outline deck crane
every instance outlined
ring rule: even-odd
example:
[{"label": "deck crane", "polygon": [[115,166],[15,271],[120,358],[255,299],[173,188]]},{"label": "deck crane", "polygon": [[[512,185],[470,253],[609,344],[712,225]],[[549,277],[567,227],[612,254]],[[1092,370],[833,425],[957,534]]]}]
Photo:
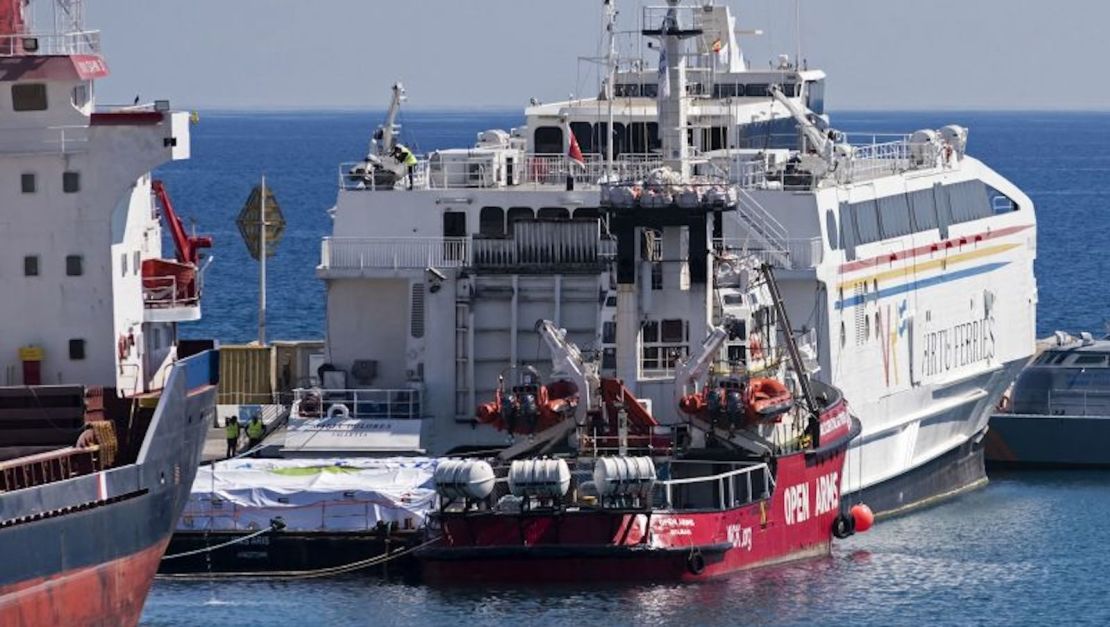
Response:
[{"label": "deck crane", "polygon": [[823,131],[815,124],[798,104],[786,96],[781,87],[776,84],[772,84],[769,89],[771,95],[776,101],[784,106],[798,124],[806,139],[824,164],[826,171],[836,171],[840,160],[851,160],[852,149],[850,145],[836,141],[840,134],[834,130]]},{"label": "deck crane", "polygon": [[391,101],[384,121],[372,134],[365,160],[351,168],[348,175],[352,182],[362,181],[377,188],[390,188],[403,174],[404,166],[393,155],[400,129],[397,119],[402,105],[407,99],[406,92],[402,83],[398,82],[391,87]]}]

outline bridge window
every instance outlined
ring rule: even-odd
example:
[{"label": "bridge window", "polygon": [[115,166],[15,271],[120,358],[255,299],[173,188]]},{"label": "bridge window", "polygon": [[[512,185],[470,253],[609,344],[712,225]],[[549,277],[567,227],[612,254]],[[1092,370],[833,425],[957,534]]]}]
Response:
[{"label": "bridge window", "polygon": [[499,207],[486,206],[481,209],[479,219],[479,234],[483,236],[502,236],[506,235],[505,215],[503,210]]},{"label": "bridge window", "polygon": [[881,237],[879,227],[877,204],[875,201],[867,201],[859,203],[852,203],[851,210],[854,216],[858,238],[857,243],[862,244],[878,241]]},{"label": "bridge window", "polygon": [[658,84],[644,84],[641,88],[641,96],[648,98],[658,98]]},{"label": "bridge window", "polygon": [[905,194],[896,194],[896,195],[880,198],[878,202],[882,231],[882,238],[887,239],[907,235],[913,232],[909,204]]},{"label": "bridge window", "polygon": [[713,92],[713,98],[729,98],[737,96],[737,85],[732,83],[720,83],[714,85]]},{"label": "bridge window", "polygon": [[569,212],[567,209],[559,207],[544,207],[539,210],[538,215],[538,219],[561,220],[569,220],[570,216]]},{"label": "bridge window", "polygon": [[770,94],[769,89],[769,84],[747,84],[744,89],[745,95],[748,97],[769,97]]},{"label": "bridge window", "polygon": [[586,154],[595,152],[595,142],[593,125],[586,122],[572,122],[570,125],[571,130],[578,142],[581,151]]},{"label": "bridge window", "polygon": [[910,201],[914,223],[915,233],[938,228],[938,223],[933,192],[931,189],[914,191],[909,194]]},{"label": "bridge window", "polygon": [[641,89],[639,84],[616,84],[614,90],[614,97],[636,97],[640,96]]},{"label": "bridge window", "polygon": [[42,111],[47,109],[47,92],[45,84],[37,83],[31,83],[27,84],[14,84],[11,89],[13,107],[14,111]]},{"label": "bridge window", "polygon": [[994,213],[991,200],[988,195],[986,186],[980,181],[966,181],[946,186],[952,219],[953,223],[961,223],[989,217]]},{"label": "bridge window", "polygon": [[1010,198],[1001,192],[990,186],[986,187],[992,210],[996,214],[1001,214],[1019,210],[1019,206]]},{"label": "bridge window", "polygon": [[830,209],[826,211],[826,230],[830,249],[835,250],[839,248],[837,221],[834,211]]},{"label": "bridge window", "polygon": [[508,210],[507,219],[510,234],[512,231],[512,227],[515,222],[531,220],[535,219],[535,215],[532,209],[528,207],[513,207]]},{"label": "bridge window", "polygon": [[534,152],[537,154],[563,154],[564,148],[564,134],[562,128],[555,126],[544,126],[536,129],[534,136]]}]

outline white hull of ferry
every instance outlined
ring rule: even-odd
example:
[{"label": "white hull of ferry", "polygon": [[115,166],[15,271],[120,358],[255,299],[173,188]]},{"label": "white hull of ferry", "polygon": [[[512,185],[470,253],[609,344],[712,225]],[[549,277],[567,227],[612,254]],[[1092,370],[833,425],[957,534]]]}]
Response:
[{"label": "white hull of ferry", "polygon": [[[763,304],[740,305],[742,290],[733,290],[731,305],[718,260],[731,256],[763,256],[775,270],[794,327],[811,339],[813,375],[841,389],[864,426],[849,454],[842,489],[863,493],[877,512],[895,511],[983,483],[981,440],[992,408],[1021,365],[1034,353],[1036,293],[1033,263],[1037,251],[1033,203],[1014,185],[966,154],[967,130],[953,126],[885,141],[849,145],[824,116],[824,73],[781,58],[777,68],[751,69],[738,53],[735,22],[727,7],[670,3],[646,9],[641,23],[666,51],[657,68],[641,62],[620,70],[614,65],[608,99],[537,103],[526,110],[527,126],[512,132],[488,131],[470,148],[437,151],[417,163],[398,186],[364,175],[372,160],[341,167],[333,237],[325,239],[317,275],[328,283],[328,361],[340,372],[335,384],[355,390],[346,394],[368,427],[366,450],[420,431],[418,452],[485,450],[507,444],[506,436],[473,420],[477,404],[490,399],[508,367],[537,366],[542,373],[550,360],[533,326],[543,318],[567,329],[568,340],[599,356],[602,375],[617,376],[665,422],[679,421],[673,368],[675,354],[689,354],[711,328],[734,313],[751,323]],[[718,225],[683,214],[680,194],[703,197],[689,186],[673,195],[658,183],[644,184],[649,172],[665,170],[684,181],[709,181],[738,194]],[[387,120],[371,142],[387,165],[403,90],[397,84]],[[750,324],[745,336],[726,347],[727,361],[759,370]],[[598,218],[608,201],[613,224],[624,209],[624,232],[638,238],[633,256],[627,240],[621,249]],[[637,181],[637,190],[609,187],[603,199],[598,179]],[[607,136],[620,148],[610,171],[603,156]],[[629,205],[615,203],[612,192],[628,191]]]}]

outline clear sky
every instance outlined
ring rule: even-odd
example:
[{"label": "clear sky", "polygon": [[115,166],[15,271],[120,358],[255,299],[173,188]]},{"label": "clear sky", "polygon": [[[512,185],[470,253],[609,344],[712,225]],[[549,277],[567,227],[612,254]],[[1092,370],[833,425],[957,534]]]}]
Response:
[{"label": "clear sky", "polygon": [[[402,79],[409,91],[409,107],[521,107],[533,96],[548,101],[596,92],[596,68],[578,58],[599,53],[602,0],[88,0],[88,27],[102,30],[105,52],[113,75],[100,85],[100,102],[129,102],[138,93],[146,100],[169,97],[178,107],[256,109],[384,108],[391,82]],[[802,57],[829,73],[829,105],[835,109],[1110,109],[1110,83],[1099,69],[1110,57],[1110,0],[801,0]],[[763,29],[765,35],[744,40],[745,51],[754,64],[765,65],[774,54],[795,51],[795,0],[731,1],[741,29]],[[625,28],[633,28],[643,1],[618,0]]]}]

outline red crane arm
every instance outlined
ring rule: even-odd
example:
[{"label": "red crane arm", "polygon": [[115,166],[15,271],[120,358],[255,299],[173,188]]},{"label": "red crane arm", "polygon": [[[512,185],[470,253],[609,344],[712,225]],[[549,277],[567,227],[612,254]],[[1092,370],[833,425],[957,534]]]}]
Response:
[{"label": "red crane arm", "polygon": [[155,179],[152,183],[152,190],[162,207],[164,217],[169,226],[174,243],[178,262],[197,265],[199,260],[199,250],[205,248],[211,248],[213,242],[210,236],[189,236],[186,232],[182,222],[175,212],[163,182]]}]

